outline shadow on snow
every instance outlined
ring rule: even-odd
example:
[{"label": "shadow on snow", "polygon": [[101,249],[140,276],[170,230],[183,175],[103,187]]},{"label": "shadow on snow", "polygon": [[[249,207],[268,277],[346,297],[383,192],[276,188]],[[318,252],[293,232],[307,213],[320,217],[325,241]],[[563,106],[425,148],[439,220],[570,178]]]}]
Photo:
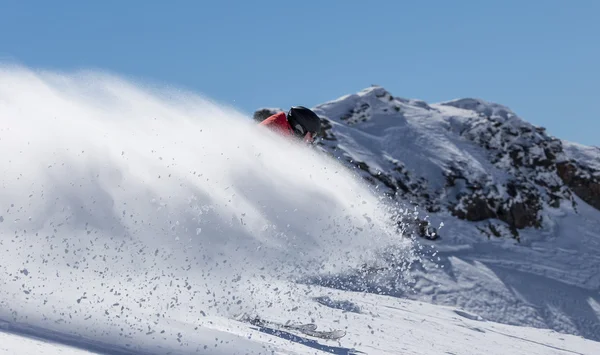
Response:
[{"label": "shadow on snow", "polygon": [[294,342],[322,351],[338,355],[345,355],[364,354],[361,352],[353,349],[342,347],[330,346],[321,344],[315,340],[310,339],[302,337],[292,333],[277,329],[275,329],[263,326],[255,326],[259,331],[267,334],[272,335]]}]

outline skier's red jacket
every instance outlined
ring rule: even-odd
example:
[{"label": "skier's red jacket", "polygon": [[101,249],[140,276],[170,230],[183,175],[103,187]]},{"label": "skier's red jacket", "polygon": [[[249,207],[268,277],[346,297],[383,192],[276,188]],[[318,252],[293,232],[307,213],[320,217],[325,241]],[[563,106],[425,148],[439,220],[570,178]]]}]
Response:
[{"label": "skier's red jacket", "polygon": [[293,132],[291,127],[287,120],[286,114],[283,112],[281,112],[270,116],[258,124],[260,125],[268,127],[280,133],[285,136],[292,136]]}]

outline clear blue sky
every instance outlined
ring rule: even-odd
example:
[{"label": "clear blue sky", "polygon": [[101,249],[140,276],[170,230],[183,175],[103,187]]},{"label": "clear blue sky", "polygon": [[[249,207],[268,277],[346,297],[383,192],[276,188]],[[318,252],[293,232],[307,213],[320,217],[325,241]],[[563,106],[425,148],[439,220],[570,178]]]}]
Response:
[{"label": "clear blue sky", "polygon": [[393,95],[435,102],[462,97],[476,97],[506,105],[529,122],[547,127],[550,134],[581,143],[600,146],[600,116],[596,108],[600,101],[600,0],[459,1],[357,1],[353,0],[285,1],[46,1],[0,0],[0,60],[20,63],[35,68],[62,69],[98,68],[134,78],[175,85],[204,94],[216,100],[233,105],[250,115],[256,108],[266,106],[287,107],[294,104],[310,106],[377,84],[386,87]]}]

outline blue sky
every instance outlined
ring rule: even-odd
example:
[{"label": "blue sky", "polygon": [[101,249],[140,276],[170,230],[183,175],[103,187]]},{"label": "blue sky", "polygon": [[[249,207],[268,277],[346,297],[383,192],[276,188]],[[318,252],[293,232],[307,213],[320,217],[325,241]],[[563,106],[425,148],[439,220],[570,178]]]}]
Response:
[{"label": "blue sky", "polygon": [[0,61],[24,64],[33,68],[69,70],[76,69],[101,69],[133,78],[180,86],[200,93],[250,114],[258,107],[288,107],[296,104],[312,106],[375,84],[383,86],[396,96],[436,102],[463,97],[476,97],[506,105],[529,122],[547,127],[550,134],[581,143],[600,146],[600,116],[596,108],[600,101],[600,20],[600,2],[593,0],[561,1],[357,1],[353,0],[287,1],[80,1],[28,1],[0,0]]}]

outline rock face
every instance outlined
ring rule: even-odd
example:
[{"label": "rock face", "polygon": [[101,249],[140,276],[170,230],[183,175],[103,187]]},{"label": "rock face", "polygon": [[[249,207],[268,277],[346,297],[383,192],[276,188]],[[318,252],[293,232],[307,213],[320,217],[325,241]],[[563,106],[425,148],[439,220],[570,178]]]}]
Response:
[{"label": "rock face", "polygon": [[572,161],[557,163],[557,173],[565,184],[578,196],[583,200],[600,211],[600,178],[598,175],[598,171],[585,165],[585,161],[582,162]]},{"label": "rock face", "polygon": [[[473,99],[464,99],[442,104],[476,113],[475,117],[449,116],[453,132],[483,148],[490,163],[508,175],[504,183],[499,185],[484,181],[466,181],[470,191],[464,194],[457,205],[450,207],[457,217],[473,221],[495,218],[507,223],[514,235],[518,235],[517,230],[528,227],[540,227],[542,217],[540,213],[546,206],[559,207],[562,200],[572,201],[571,191],[564,187],[564,183],[557,176],[557,158],[563,154],[560,141],[546,135],[543,128],[536,127],[523,121],[508,109],[502,106]],[[450,181],[454,180],[455,176],[449,175]]]},{"label": "rock face", "polygon": [[[374,187],[393,199],[417,206],[431,213],[449,213],[461,219],[477,222],[488,221],[488,228],[482,228],[482,233],[492,236],[502,236],[507,229],[511,236],[518,239],[520,229],[541,227],[549,209],[557,209],[563,206],[576,207],[579,199],[600,210],[600,149],[572,144],[547,135],[544,128],[527,123],[506,107],[481,100],[468,98],[435,104],[395,97],[381,87],[373,86],[358,93],[324,103],[313,108],[323,121],[324,125],[318,147],[354,170]],[[437,233],[422,220],[414,219],[414,228],[417,234],[428,239],[438,239]],[[257,120],[279,111],[272,109],[261,109],[254,114]]]}]

